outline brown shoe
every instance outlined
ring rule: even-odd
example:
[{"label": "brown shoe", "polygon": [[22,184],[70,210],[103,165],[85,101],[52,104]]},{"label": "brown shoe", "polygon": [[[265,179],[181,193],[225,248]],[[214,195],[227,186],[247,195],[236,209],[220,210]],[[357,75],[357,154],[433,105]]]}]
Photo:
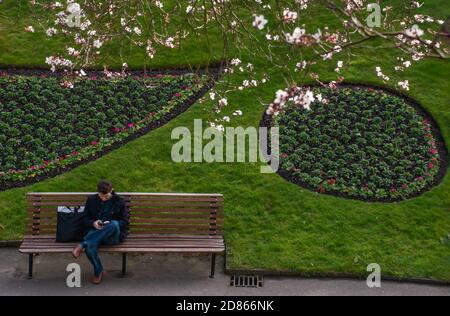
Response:
[{"label": "brown shoe", "polygon": [[83,251],[83,249],[79,243],[74,249],[73,248],[72,254],[74,258],[79,258],[81,255]]},{"label": "brown shoe", "polygon": [[103,274],[103,273],[102,271],[98,277],[96,276],[95,275],[92,281],[93,284],[98,285],[102,282]]}]

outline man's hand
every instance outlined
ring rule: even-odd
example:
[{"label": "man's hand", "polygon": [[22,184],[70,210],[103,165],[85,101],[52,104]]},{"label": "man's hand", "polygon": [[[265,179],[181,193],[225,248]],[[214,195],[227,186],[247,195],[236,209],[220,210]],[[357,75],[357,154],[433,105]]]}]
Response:
[{"label": "man's hand", "polygon": [[99,230],[103,229],[103,225],[100,224],[103,223],[99,220],[98,220],[94,222],[93,225],[95,229]]}]

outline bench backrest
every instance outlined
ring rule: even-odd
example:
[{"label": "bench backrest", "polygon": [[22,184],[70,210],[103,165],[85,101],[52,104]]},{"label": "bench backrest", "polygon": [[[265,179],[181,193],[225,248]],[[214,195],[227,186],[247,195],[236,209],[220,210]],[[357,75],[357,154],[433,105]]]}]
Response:
[{"label": "bench backrest", "polygon": [[[169,193],[117,193],[124,198],[130,214],[129,232],[133,235],[147,234],[180,235],[207,235],[214,236],[223,234],[223,196],[219,194],[191,194]],[[84,206],[88,196],[96,193],[28,193],[27,197],[29,221],[27,229],[27,235],[56,235],[57,211],[58,207],[73,207]]]}]

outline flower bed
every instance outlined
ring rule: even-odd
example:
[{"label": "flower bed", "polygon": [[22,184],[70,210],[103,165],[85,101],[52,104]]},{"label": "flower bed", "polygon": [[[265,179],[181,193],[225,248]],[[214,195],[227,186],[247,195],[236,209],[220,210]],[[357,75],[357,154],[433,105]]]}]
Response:
[{"label": "flower bed", "polygon": [[72,89],[62,86],[60,78],[43,76],[20,76],[3,74],[0,78],[0,188],[7,188],[31,182],[35,179],[41,179],[46,175],[59,173],[74,165],[97,156],[115,144],[121,143],[153,127],[159,126],[177,113],[185,109],[201,95],[210,83],[209,77],[190,74],[178,75],[159,75],[142,77],[132,76],[121,78],[92,77],[77,80]]},{"label": "flower bed", "polygon": [[351,198],[375,201],[390,201],[403,199],[417,195],[433,186],[445,172],[447,164],[447,152],[431,121],[417,106],[413,106],[402,97],[376,89],[359,87],[345,87],[340,89],[314,88],[314,94],[321,96],[313,102],[310,110],[295,106],[292,101],[288,101],[285,110],[273,118],[269,124],[280,127],[280,174],[291,181],[321,193],[328,193]]}]

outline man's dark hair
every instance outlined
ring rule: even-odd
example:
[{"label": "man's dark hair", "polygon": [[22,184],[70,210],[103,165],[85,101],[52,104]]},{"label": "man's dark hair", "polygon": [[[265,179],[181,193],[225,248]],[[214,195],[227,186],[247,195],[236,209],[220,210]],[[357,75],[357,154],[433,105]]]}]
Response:
[{"label": "man's dark hair", "polygon": [[106,180],[101,180],[97,185],[97,192],[103,194],[107,194],[111,192],[112,190],[112,186],[111,182],[110,182]]}]

